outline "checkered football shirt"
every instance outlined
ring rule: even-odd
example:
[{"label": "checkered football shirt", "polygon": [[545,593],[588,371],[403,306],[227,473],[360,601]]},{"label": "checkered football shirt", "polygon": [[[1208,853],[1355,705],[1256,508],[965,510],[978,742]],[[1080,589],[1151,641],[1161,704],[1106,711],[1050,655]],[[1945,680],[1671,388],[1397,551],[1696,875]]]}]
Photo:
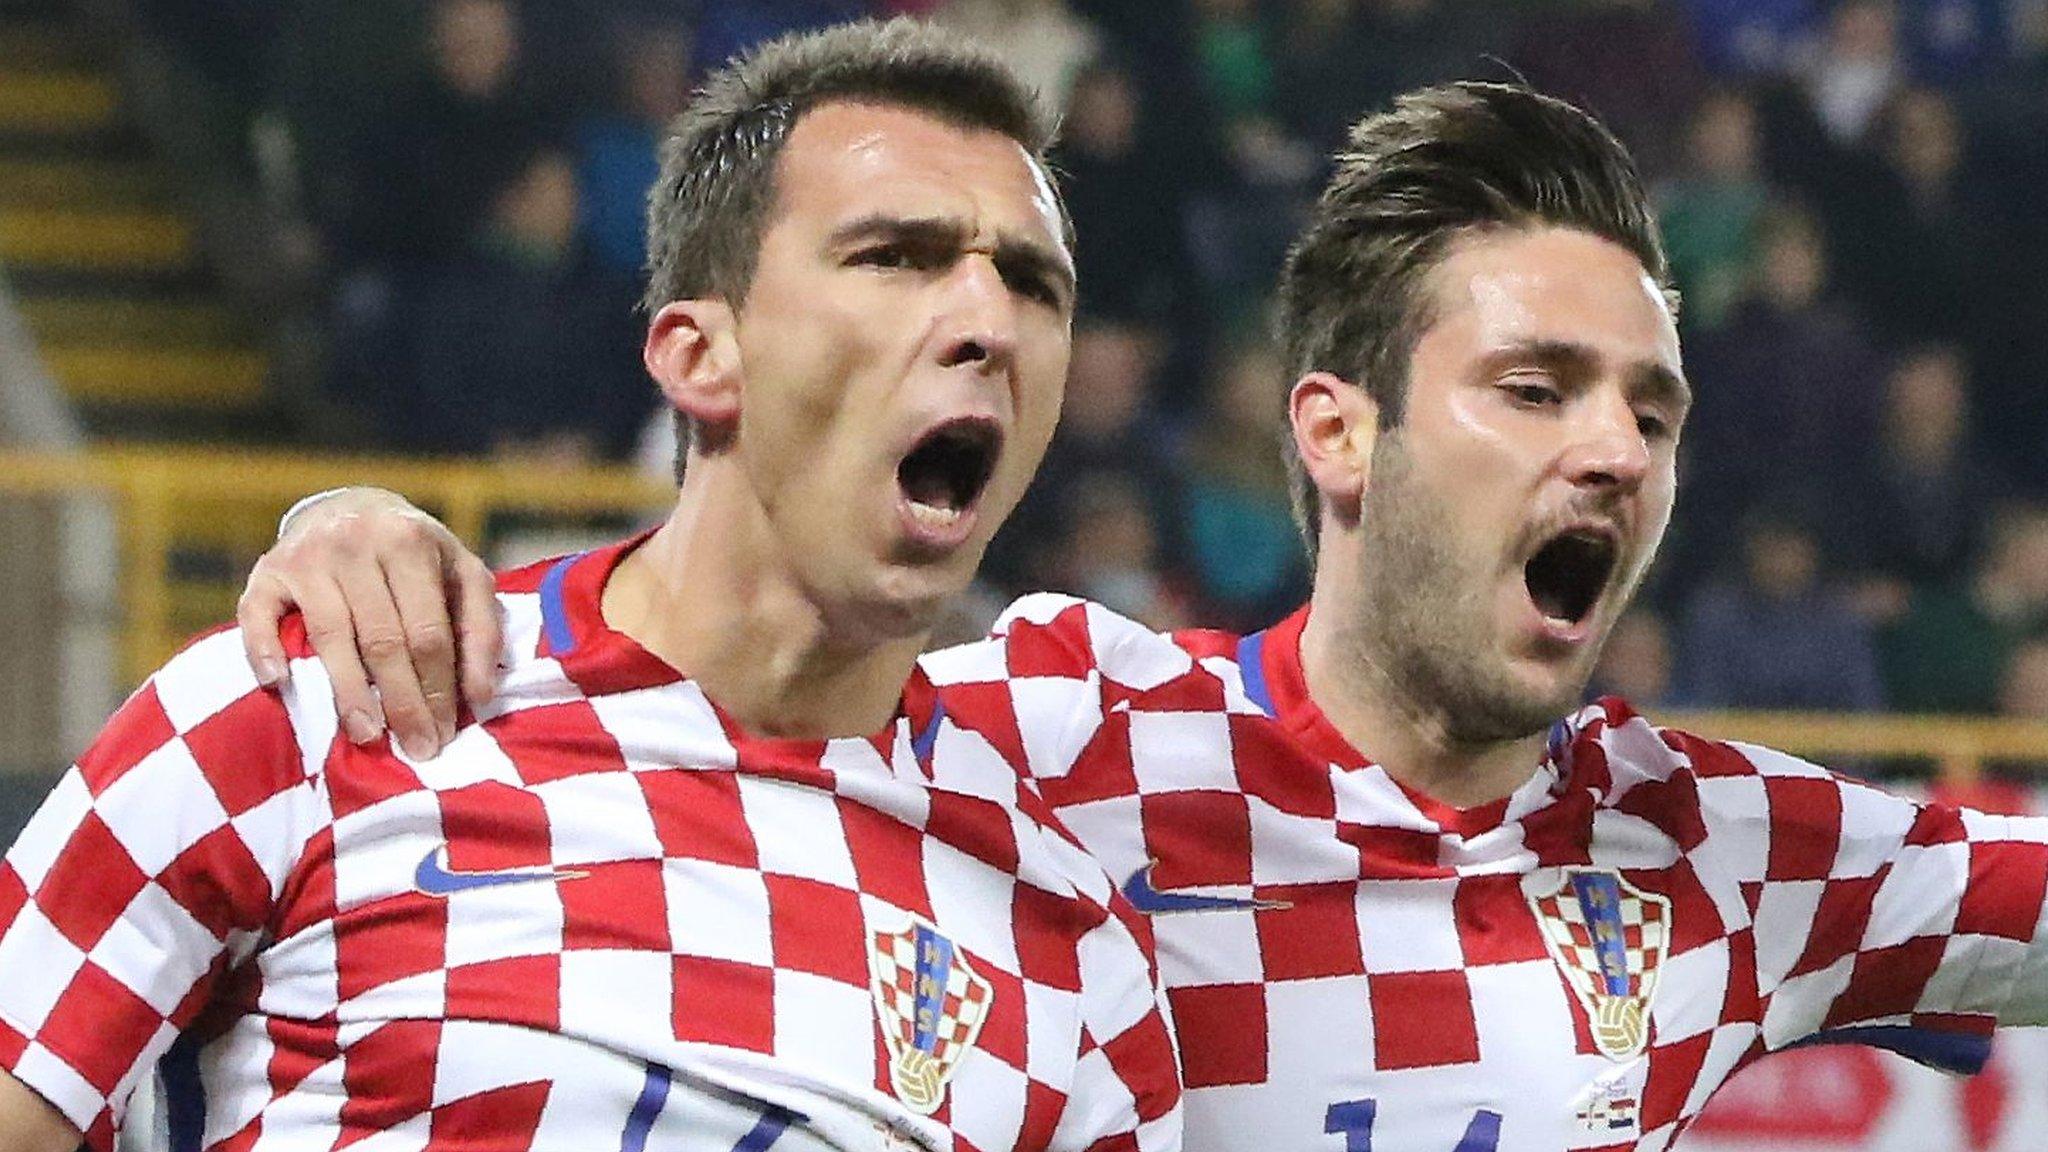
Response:
[{"label": "checkered football shirt", "polygon": [[131,1089],[161,1059],[179,1147],[571,1150],[1026,1149],[1170,1150],[1179,1147],[1179,1088],[1142,923],[988,740],[946,718],[929,676],[913,677],[900,719],[874,738],[818,742],[749,738],[662,662],[602,624],[598,596],[622,546],[511,574],[499,584],[513,660],[499,697],[430,762],[337,740],[328,681],[295,634],[292,685],[281,694],[256,689],[232,631],[198,641],[135,693],[54,792],[0,867],[0,1064],[60,1108],[102,1150]]},{"label": "checkered football shirt", "polygon": [[1540,1152],[1668,1148],[1731,1073],[1761,1055],[1803,1043],[1854,1042],[1887,1047],[1940,1067],[1971,1072],[1983,1061],[1994,1024],[2048,1022],[2048,950],[2039,942],[2048,865],[2048,822],[1912,803],[1782,754],[1656,728],[1611,699],[1558,724],[1542,767],[1508,799],[1457,811],[1408,791],[1350,747],[1306,697],[1297,650],[1306,611],[1253,638],[1199,632],[1164,638],[1097,607],[1059,596],[1020,600],[997,626],[1005,639],[935,661],[1003,661],[1022,723],[1021,742],[1047,800],[1152,920],[1184,1066],[1189,1148],[1205,1150]]}]

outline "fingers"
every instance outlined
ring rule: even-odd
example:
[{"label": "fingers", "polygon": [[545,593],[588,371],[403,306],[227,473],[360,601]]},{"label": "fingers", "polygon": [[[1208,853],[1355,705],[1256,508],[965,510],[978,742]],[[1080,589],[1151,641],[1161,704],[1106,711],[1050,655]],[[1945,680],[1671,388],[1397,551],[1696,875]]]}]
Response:
[{"label": "fingers", "polygon": [[442,741],[420,677],[413,662],[406,619],[399,606],[382,565],[366,558],[344,565],[335,576],[353,627],[355,647],[368,674],[376,685],[384,720],[409,757],[427,759],[436,753]]},{"label": "fingers", "polygon": [[430,723],[425,730],[415,731],[410,713],[400,714],[400,702],[385,694],[386,713],[394,731],[408,752],[418,758],[416,749],[429,745],[435,752],[454,738],[457,722],[457,660],[455,630],[446,600],[440,555],[408,548],[386,558],[382,574],[396,608],[407,663],[415,677]]},{"label": "fingers", "polygon": [[240,630],[246,657],[259,684],[268,687],[280,686],[289,680],[289,664],[279,636],[281,618],[296,605],[289,589],[282,580],[260,569],[253,576],[236,604],[236,619]]},{"label": "fingers", "polygon": [[348,604],[338,583],[331,576],[305,579],[298,586],[296,599],[305,621],[309,643],[327,670],[343,731],[352,742],[362,745],[375,739],[385,731],[385,718],[376,693],[372,690],[357,650],[356,633]]},{"label": "fingers", "polygon": [[446,575],[446,584],[454,599],[457,643],[460,654],[462,691],[472,710],[488,702],[495,694],[498,668],[503,652],[503,633],[494,577],[480,559],[465,550],[459,550]]}]

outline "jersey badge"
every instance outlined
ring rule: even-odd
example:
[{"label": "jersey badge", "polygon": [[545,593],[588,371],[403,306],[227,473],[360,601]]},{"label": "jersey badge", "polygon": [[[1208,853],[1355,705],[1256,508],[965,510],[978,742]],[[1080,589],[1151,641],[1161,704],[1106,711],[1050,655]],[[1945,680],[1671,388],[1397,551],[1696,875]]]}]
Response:
[{"label": "jersey badge", "polygon": [[870,954],[872,989],[890,1063],[891,1081],[899,1098],[914,1111],[927,1116],[936,1112],[959,1062],[975,1043],[994,997],[991,985],[974,971],[957,945],[928,923],[914,918],[897,932],[872,932]]},{"label": "jersey badge", "polygon": [[1596,1080],[1576,1102],[1575,1117],[1582,1131],[1599,1136],[1611,1137],[1617,1134],[1633,1132],[1639,1125],[1640,1093],[1624,1078],[1602,1078]]},{"label": "jersey badge", "polygon": [[1651,1004],[1671,936],[1669,899],[1637,889],[1610,869],[1567,869],[1560,884],[1546,895],[1532,895],[1529,902],[1542,928],[1549,951],[1588,1013],[1598,1051],[1616,1061],[1630,1060],[1645,1050],[1649,1037]]}]

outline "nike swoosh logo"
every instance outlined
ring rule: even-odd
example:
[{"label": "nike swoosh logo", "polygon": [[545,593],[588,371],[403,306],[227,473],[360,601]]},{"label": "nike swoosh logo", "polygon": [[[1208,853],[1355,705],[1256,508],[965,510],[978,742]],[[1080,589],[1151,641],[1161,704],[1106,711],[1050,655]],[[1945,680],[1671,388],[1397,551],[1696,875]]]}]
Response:
[{"label": "nike swoosh logo", "polygon": [[1157,863],[1155,859],[1129,877],[1122,889],[1128,900],[1141,912],[1150,915],[1203,912],[1246,911],[1290,908],[1291,904],[1281,901],[1204,895],[1160,890],[1152,882],[1151,874]]},{"label": "nike swoosh logo", "polygon": [[426,854],[415,870],[415,886],[418,891],[429,896],[444,897],[460,892],[505,885],[544,882],[555,882],[583,877],[588,873],[544,867],[523,867],[474,872],[454,871],[448,865],[448,847],[444,844]]}]

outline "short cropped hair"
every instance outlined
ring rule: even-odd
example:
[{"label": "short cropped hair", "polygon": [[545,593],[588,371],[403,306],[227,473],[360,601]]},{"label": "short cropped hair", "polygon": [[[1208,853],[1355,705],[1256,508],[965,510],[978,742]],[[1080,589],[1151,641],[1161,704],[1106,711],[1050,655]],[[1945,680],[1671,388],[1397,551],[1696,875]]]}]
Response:
[{"label": "short cropped hair", "polygon": [[[1353,128],[1301,237],[1288,253],[1278,290],[1276,324],[1292,380],[1314,371],[1328,372],[1362,387],[1377,404],[1381,429],[1396,427],[1403,417],[1412,352],[1431,322],[1424,282],[1458,238],[1491,230],[1561,227],[1578,229],[1615,243],[1633,253],[1674,303],[1664,249],[1638,173],[1627,151],[1610,132],[1579,108],[1519,85],[1462,81],[1400,96],[1392,110],[1363,119]],[[1321,502],[1290,435],[1285,446],[1295,514],[1312,559],[1316,554]]]},{"label": "short cropped hair", "polygon": [[[1054,120],[1032,89],[986,46],[929,24],[901,17],[887,21],[863,21],[782,37],[736,57],[710,76],[670,127],[662,147],[660,174],[649,200],[645,310],[651,315],[672,300],[720,297],[736,307],[743,303],[756,267],[760,241],[774,211],[778,155],[803,114],[823,104],[848,100],[907,108],[963,128],[993,131],[1016,141],[1042,167],[1055,133]],[[678,417],[678,476],[691,431]],[[1062,223],[1071,244],[1071,227],[1062,208]]]}]

